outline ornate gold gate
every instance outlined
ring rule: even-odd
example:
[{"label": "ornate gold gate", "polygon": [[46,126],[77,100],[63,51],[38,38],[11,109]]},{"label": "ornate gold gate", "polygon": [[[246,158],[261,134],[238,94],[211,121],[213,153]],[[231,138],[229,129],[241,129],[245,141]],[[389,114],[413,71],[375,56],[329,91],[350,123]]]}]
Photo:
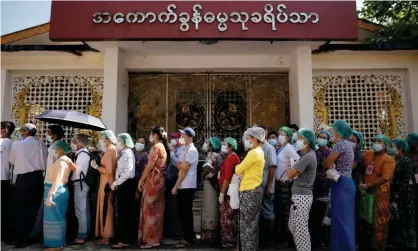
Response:
[{"label": "ornate gold gate", "polygon": [[287,124],[289,120],[288,97],[288,75],[275,73],[227,73],[205,74],[201,73],[185,74],[173,74],[149,73],[145,74],[130,74],[129,115],[129,131],[132,136],[148,136],[152,127],[156,125],[161,125],[168,129],[168,133],[180,128],[191,127],[197,132],[196,145],[200,147],[207,136],[216,136],[222,139],[226,137],[234,137],[239,141],[246,128],[254,124],[264,125],[270,130],[276,130],[281,126]]}]

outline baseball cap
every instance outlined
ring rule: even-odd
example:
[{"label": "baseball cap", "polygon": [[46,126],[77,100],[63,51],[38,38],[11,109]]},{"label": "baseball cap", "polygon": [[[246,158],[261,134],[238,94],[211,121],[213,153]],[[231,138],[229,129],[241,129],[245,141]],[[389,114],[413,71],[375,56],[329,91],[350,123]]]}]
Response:
[{"label": "baseball cap", "polygon": [[190,137],[195,137],[195,132],[192,128],[188,127],[186,128],[182,129],[184,130],[180,130],[178,131],[182,134],[184,134]]}]

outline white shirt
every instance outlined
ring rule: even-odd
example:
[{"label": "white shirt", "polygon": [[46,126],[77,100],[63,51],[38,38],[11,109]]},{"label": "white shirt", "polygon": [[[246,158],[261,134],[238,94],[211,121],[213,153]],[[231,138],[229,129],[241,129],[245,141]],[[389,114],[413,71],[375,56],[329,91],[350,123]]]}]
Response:
[{"label": "white shirt", "polygon": [[77,157],[77,159],[75,163],[76,167],[76,170],[71,177],[72,182],[73,181],[78,180],[84,178],[79,176],[83,171],[84,175],[87,175],[88,168],[90,164],[90,160],[89,151],[86,149],[88,148],[82,148],[78,150],[77,150],[75,154]]},{"label": "white shirt", "polygon": [[280,178],[287,178],[287,174],[284,172],[289,168],[290,168],[292,164],[292,160],[296,161],[300,159],[300,156],[292,145],[288,143],[288,144],[285,145],[283,149],[279,150],[277,157],[276,179],[276,180],[280,180]]},{"label": "white shirt", "polygon": [[10,169],[9,156],[10,152],[13,142],[8,138],[1,138],[0,141],[1,164],[1,180],[10,180]]},{"label": "white shirt", "polygon": [[127,148],[123,150],[122,150],[119,158],[117,161],[117,165],[115,179],[114,183],[118,186],[122,184],[127,180],[135,177],[135,158],[134,154],[132,150],[128,148]]},{"label": "white shirt", "polygon": [[14,165],[13,173],[14,177],[15,175],[28,173],[40,170],[41,171],[45,170],[46,166],[47,156],[48,155],[47,148],[44,143],[31,136],[29,136],[24,139],[19,141],[14,142],[11,149],[9,157],[9,162]]},{"label": "white shirt", "polygon": [[197,186],[197,168],[199,157],[197,148],[195,147],[193,143],[192,142],[189,146],[185,146],[183,152],[180,157],[180,161],[190,164],[190,168],[189,168],[185,177],[179,187],[179,189],[183,189],[196,188]]}]

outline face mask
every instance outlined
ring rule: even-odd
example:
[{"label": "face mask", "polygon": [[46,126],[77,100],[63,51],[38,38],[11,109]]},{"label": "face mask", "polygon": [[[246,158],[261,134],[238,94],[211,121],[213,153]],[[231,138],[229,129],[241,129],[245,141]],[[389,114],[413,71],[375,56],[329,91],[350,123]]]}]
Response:
[{"label": "face mask", "polygon": [[72,151],[76,151],[77,149],[77,145],[72,143],[71,146]]},{"label": "face mask", "polygon": [[208,151],[208,144],[206,143],[204,143],[202,147],[202,151],[208,152],[206,151]]},{"label": "face mask", "polygon": [[181,137],[179,140],[179,144],[184,145],[185,143],[185,139]]},{"label": "face mask", "polygon": [[318,146],[319,146],[323,147],[328,145],[328,140],[322,138],[318,138],[317,141]]},{"label": "face mask", "polygon": [[286,142],[286,136],[280,135],[278,141],[278,142],[280,145],[284,145]]},{"label": "face mask", "polygon": [[300,151],[305,149],[306,147],[305,142],[304,144],[303,140],[297,140],[296,145],[296,150]]},{"label": "face mask", "polygon": [[352,147],[355,151],[357,147],[357,143],[353,142],[351,142],[352,146]]},{"label": "face mask", "polygon": [[387,154],[394,157],[396,157],[398,155],[398,151],[396,147],[390,147],[389,149],[388,147]]},{"label": "face mask", "polygon": [[153,141],[152,133],[149,137],[150,144],[151,143],[153,143],[154,139]]},{"label": "face mask", "polygon": [[122,150],[123,148],[122,143],[118,142],[117,143],[117,148],[118,150]]},{"label": "face mask", "polygon": [[293,133],[292,138],[292,142],[295,142],[297,139],[297,133],[295,133],[297,132]]},{"label": "face mask", "polygon": [[48,135],[47,137],[47,141],[50,143],[54,142],[53,141],[52,137]]},{"label": "face mask", "polygon": [[177,143],[175,139],[171,139],[170,144],[173,148],[174,147],[178,144]]},{"label": "face mask", "polygon": [[221,152],[226,154],[228,152],[227,147],[226,145],[222,145],[221,148]]},{"label": "face mask", "polygon": [[372,146],[372,150],[375,152],[381,152],[383,150],[383,146],[381,144],[377,143],[373,143]]},{"label": "face mask", "polygon": [[136,151],[140,151],[144,150],[145,145],[141,143],[135,143],[135,149]]},{"label": "face mask", "polygon": [[244,147],[249,150],[250,149],[252,149],[253,145],[250,141],[250,139],[249,141],[248,139],[244,141]]},{"label": "face mask", "polygon": [[277,144],[277,140],[275,139],[272,139],[268,140],[268,143],[273,146],[276,146]]}]

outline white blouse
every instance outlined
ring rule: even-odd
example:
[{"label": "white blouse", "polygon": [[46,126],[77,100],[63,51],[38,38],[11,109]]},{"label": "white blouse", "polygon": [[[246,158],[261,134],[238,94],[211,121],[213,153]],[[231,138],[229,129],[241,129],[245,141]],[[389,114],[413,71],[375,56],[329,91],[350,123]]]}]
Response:
[{"label": "white blouse", "polygon": [[128,148],[122,150],[121,154],[118,160],[117,161],[117,165],[115,179],[114,183],[118,186],[122,184],[127,180],[135,177],[135,158],[134,154],[132,150]]},{"label": "white blouse", "polygon": [[277,165],[276,172],[275,177],[276,175],[276,180],[280,180],[281,178],[286,180],[288,179],[287,174],[285,171],[292,166],[292,161],[296,161],[300,159],[300,157],[296,150],[292,145],[288,143],[280,150],[277,156]]}]

